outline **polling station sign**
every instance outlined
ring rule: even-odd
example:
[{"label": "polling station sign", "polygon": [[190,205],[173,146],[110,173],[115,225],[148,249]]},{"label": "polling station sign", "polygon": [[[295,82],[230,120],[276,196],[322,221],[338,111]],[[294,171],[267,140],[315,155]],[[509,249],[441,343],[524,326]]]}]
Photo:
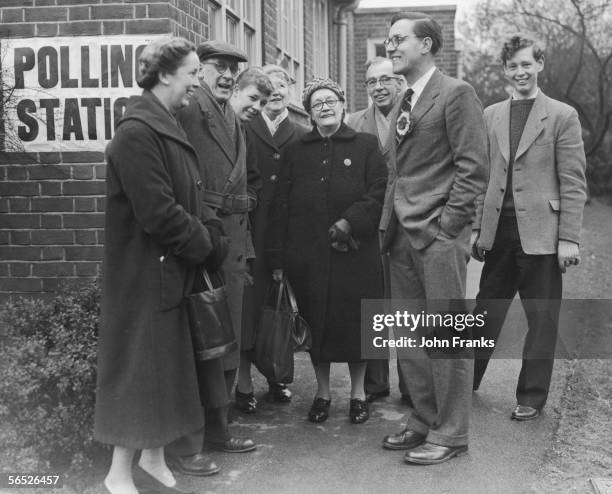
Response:
[{"label": "polling station sign", "polygon": [[113,135],[115,125],[124,112],[129,97],[141,93],[142,89],[137,85],[138,57],[146,45],[159,36],[155,35],[133,36],[99,36],[8,39],[1,40],[3,87],[11,93],[9,100],[5,105],[5,151],[22,150],[28,152],[102,151]]}]

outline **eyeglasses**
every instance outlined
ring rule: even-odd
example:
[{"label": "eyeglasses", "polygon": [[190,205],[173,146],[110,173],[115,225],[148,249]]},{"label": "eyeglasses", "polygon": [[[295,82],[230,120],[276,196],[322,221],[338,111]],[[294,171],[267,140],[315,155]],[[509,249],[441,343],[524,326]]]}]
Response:
[{"label": "eyeglasses", "polygon": [[319,101],[311,105],[311,108],[318,111],[322,110],[324,104],[328,106],[330,108],[334,108],[337,104],[340,101],[337,99],[329,98],[322,101]]},{"label": "eyeglasses", "polygon": [[204,65],[206,64],[215,66],[216,69],[219,74],[223,74],[229,69],[232,75],[236,75],[239,71],[239,63],[235,61],[228,62],[226,61],[213,62],[211,61],[200,62]]},{"label": "eyeglasses", "polygon": [[387,87],[392,85],[394,81],[398,79],[397,77],[383,76],[377,79],[375,78],[370,78],[365,81],[365,86],[369,89],[374,89],[379,82],[383,86]]},{"label": "eyeglasses", "polygon": [[417,36],[413,35],[399,36],[401,35],[395,35],[391,37],[384,40],[383,43],[386,49],[388,49],[391,45],[394,50],[398,48],[400,44],[404,42],[404,40],[405,40],[412,37],[414,38],[418,38]]}]

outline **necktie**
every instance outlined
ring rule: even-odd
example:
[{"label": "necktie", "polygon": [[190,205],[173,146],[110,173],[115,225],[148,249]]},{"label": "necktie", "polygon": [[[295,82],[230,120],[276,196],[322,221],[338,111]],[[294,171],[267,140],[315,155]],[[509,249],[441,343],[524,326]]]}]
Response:
[{"label": "necktie", "polygon": [[411,99],[415,91],[411,88],[408,88],[405,93],[401,103],[399,116],[396,122],[396,138],[398,142],[411,130],[411,120],[410,116],[411,110]]}]

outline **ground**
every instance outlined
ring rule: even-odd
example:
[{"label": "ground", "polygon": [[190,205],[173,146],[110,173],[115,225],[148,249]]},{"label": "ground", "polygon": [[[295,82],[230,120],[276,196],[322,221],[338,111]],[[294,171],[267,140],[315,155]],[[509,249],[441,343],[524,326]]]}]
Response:
[{"label": "ground", "polygon": [[[232,428],[235,434],[251,437],[259,444],[255,453],[233,454],[210,453],[222,469],[221,474],[207,478],[180,478],[199,494],[271,493],[391,493],[454,494],[591,493],[590,478],[612,477],[612,448],[610,444],[612,424],[612,359],[557,360],[549,400],[542,416],[536,421],[520,423],[508,419],[515,402],[514,393],[520,360],[493,360],[479,391],[473,395],[470,453],[445,464],[423,467],[403,463],[403,453],[383,450],[381,446],[383,435],[401,430],[406,409],[400,402],[395,365],[391,368],[392,396],[371,406],[371,419],[363,425],[353,425],[348,420],[349,381],[346,364],[335,364],[332,368],[332,403],[330,420],[320,425],[310,424],[305,418],[315,390],[314,374],[307,355],[297,353],[293,402],[288,405],[276,405],[265,400],[265,380],[255,371],[256,396],[260,401],[258,412],[252,416],[237,415]],[[612,208],[594,200],[585,211],[581,266],[570,270],[564,279],[564,298],[569,299],[612,299]],[[578,314],[575,325],[581,344],[591,348],[604,348],[610,344],[611,321],[594,320],[594,314]],[[107,465],[107,457],[84,480],[88,485],[77,494],[102,494],[100,482]],[[480,265],[470,262],[468,296],[475,296]],[[505,330],[525,324],[519,317],[509,321]],[[66,494],[78,491],[63,489]]]}]

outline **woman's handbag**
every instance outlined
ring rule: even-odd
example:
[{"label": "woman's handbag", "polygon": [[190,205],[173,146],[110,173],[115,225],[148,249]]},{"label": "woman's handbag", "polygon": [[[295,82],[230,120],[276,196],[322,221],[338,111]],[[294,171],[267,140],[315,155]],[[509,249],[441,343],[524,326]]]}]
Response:
[{"label": "woman's handbag", "polygon": [[222,279],[219,274],[219,286],[215,287],[205,269],[202,273],[205,289],[191,294],[186,297],[186,303],[192,339],[196,361],[203,361],[218,358],[238,349],[238,345],[235,338],[225,287]]},{"label": "woman's handbag", "polygon": [[294,364],[293,355],[294,351],[310,349],[310,330],[306,322],[299,316],[294,295],[287,280],[283,278],[281,282],[276,282],[271,288],[268,295],[268,302],[271,297],[276,294],[274,307],[268,303],[263,309],[257,328],[254,350],[254,364],[258,369],[269,381],[277,383],[289,383],[293,382]]}]

